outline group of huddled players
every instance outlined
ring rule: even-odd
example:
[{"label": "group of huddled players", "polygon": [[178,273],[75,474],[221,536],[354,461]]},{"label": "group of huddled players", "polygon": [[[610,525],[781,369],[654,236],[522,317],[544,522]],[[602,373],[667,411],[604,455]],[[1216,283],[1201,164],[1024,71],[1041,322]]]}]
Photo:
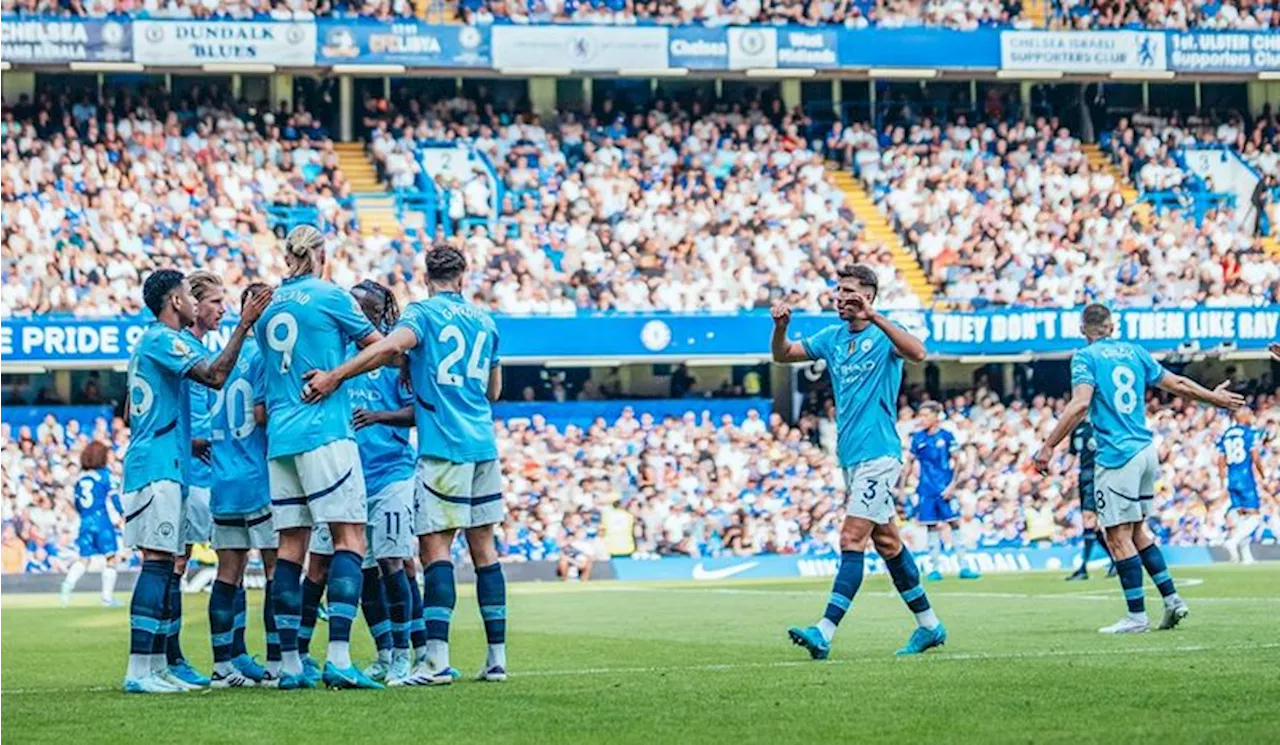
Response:
[{"label": "group of huddled players", "polygon": [[[155,271],[143,285],[144,301],[156,318],[135,346],[128,373],[131,438],[125,457],[122,507],[125,542],[144,558],[130,606],[130,653],[124,691],[163,694],[212,687],[359,688],[449,684],[461,675],[449,664],[448,636],[457,593],[450,549],[459,530],[464,531],[477,576],[477,594],[489,647],[480,680],[505,681],[506,588],[492,530],[502,519],[501,479],[490,405],[501,387],[497,329],[488,313],[462,299],[466,261],[453,247],[435,248],[426,257],[431,296],[400,311],[392,293],[370,280],[348,292],[321,278],[325,265],[324,236],[305,224],[291,231],[283,244],[290,275],[275,289],[259,283],[244,289],[238,324],[217,356],[204,349],[200,339],[220,325],[225,303],[222,280],[208,272]],[[180,585],[192,544],[210,541],[218,556],[217,576],[208,604],[214,668],[207,678],[186,662],[179,642],[182,620]],[[267,581],[264,608],[267,660],[264,667],[246,652],[244,575],[251,549],[261,551]],[[362,670],[352,662],[348,645],[358,605],[376,641],[379,659]],[[310,641],[325,592],[330,637],[323,670],[309,655]],[[408,433],[417,429],[416,454]]]}]

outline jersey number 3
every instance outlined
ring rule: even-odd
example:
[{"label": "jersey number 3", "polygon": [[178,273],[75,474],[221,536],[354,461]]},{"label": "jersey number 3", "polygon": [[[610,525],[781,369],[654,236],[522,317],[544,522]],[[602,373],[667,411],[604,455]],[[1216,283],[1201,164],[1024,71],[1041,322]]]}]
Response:
[{"label": "jersey number 3", "polygon": [[[437,381],[440,385],[457,386],[463,385],[463,376],[454,371],[454,367],[466,354],[467,342],[459,326],[450,324],[442,328],[437,340],[442,344],[453,344],[453,349],[440,362],[437,369]],[[487,331],[479,331],[471,350],[466,367],[466,377],[487,383],[488,365],[483,362],[481,358],[487,339]]]}]

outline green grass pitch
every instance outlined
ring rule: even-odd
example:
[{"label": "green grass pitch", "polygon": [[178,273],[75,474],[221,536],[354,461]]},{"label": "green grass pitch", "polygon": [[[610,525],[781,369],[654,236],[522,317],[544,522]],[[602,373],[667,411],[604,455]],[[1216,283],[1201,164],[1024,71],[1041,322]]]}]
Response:
[{"label": "green grass pitch", "polygon": [[[335,692],[222,691],[163,696],[127,696],[119,692],[127,646],[127,611],[100,609],[93,594],[81,594],[71,609],[56,608],[56,596],[4,596],[0,639],[4,741],[19,743],[314,743],[531,742],[616,743],[754,742],[993,743],[1277,742],[1280,730],[1280,566],[1174,568],[1192,612],[1182,628],[1139,636],[1103,637],[1095,629],[1119,618],[1124,608],[1114,579],[1066,584],[1059,574],[994,575],[975,582],[946,581],[928,586],[934,606],[950,631],[949,644],[920,658],[896,659],[892,653],[908,636],[914,623],[884,576],[867,579],[826,663],[812,662],[785,638],[788,624],[809,623],[821,612],[830,584],[826,581],[511,585],[509,646],[512,679],[504,685],[466,680],[447,688]],[[483,638],[473,593],[462,587],[453,628],[452,662],[471,675],[483,660]],[[206,595],[186,599],[184,648],[196,666],[209,671]],[[250,649],[261,654],[260,591],[251,593]],[[373,647],[360,624],[352,654],[365,661]],[[1159,601],[1148,581],[1148,607],[1158,617]],[[315,635],[323,652],[324,624]]]}]

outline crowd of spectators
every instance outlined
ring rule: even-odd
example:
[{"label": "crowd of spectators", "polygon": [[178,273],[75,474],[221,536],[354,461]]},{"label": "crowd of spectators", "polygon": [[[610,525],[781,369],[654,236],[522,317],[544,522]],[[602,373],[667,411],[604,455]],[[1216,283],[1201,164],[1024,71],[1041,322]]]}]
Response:
[{"label": "crowd of spectators", "polygon": [[[881,304],[887,308],[915,308],[921,303],[898,275],[886,247],[866,241],[823,161],[804,136],[809,122],[799,113],[740,104],[714,113],[659,104],[646,114],[563,115],[545,122],[534,116],[502,117],[464,98],[366,116],[371,155],[389,182],[404,186],[420,177],[414,150],[422,142],[462,144],[476,153],[477,166],[463,177],[443,173],[438,179],[460,231],[452,238],[470,258],[474,296],[497,311],[512,313],[571,313],[577,310],[731,310],[765,307],[786,291],[813,309],[831,306],[828,289],[838,261],[870,262],[881,274]],[[284,268],[266,216],[269,209],[309,206],[322,222],[329,236],[330,279],[347,286],[370,276],[384,279],[404,302],[422,296],[425,286],[419,254],[427,239],[421,231],[361,235],[347,200],[350,192],[332,145],[303,108],[285,115],[193,95],[169,105],[121,94],[106,103],[44,97],[4,111],[3,212],[3,314],[61,312],[96,317],[139,310],[139,279],[160,263],[213,270],[233,286],[252,279],[278,280]],[[496,179],[477,158],[491,161]]]},{"label": "crowd of spectators", "polygon": [[1082,30],[1094,29],[1217,30],[1247,30],[1260,31],[1280,29],[1280,9],[1268,0],[1055,0],[1053,25],[1058,28]]},{"label": "crowd of spectators", "polygon": [[984,27],[1030,27],[1020,0],[589,0],[459,0],[455,2],[404,0],[2,0],[4,14],[103,17],[263,20],[310,20],[317,17],[367,17],[385,20],[414,17],[443,18],[452,14],[468,24],[516,23],[521,24],[571,23],[620,25],[661,24],[745,25],[754,24],[838,25],[855,29],[876,26],[887,28],[934,26],[966,30]]},{"label": "crowd of spectators", "polygon": [[968,30],[984,27],[1030,27],[1021,0],[597,0],[586,2],[574,0],[460,0],[459,9],[464,21],[477,24],[504,22],[526,24],[551,23],[576,23],[626,25],[649,23],[666,24],[742,25],[753,24],[789,24],[805,26],[836,25],[854,29],[871,27],[892,28],[931,26]]},{"label": "crowd of spectators", "polygon": [[[923,117],[914,123],[890,125],[883,133],[857,124],[831,133],[827,146],[850,163],[940,288],[941,299],[954,306],[977,308],[1015,306],[1073,307],[1096,300],[1127,307],[1268,304],[1280,299],[1280,264],[1268,256],[1251,222],[1224,202],[1206,211],[1174,209],[1153,218],[1142,204],[1126,201],[1113,169],[1092,165],[1078,140],[1058,120],[1042,117],[1029,121],[971,123],[962,115],[947,123]],[[1254,130],[1245,130],[1236,119],[1222,126],[1218,141],[1241,147],[1247,158],[1271,163],[1275,123],[1267,112]],[[1134,176],[1171,183],[1185,174],[1157,147],[1144,174],[1140,166]],[[1112,139],[1123,144],[1133,138],[1128,129]]]},{"label": "crowd of spectators", "polygon": [[[880,270],[883,306],[910,309],[921,304],[897,274],[885,247],[865,241],[825,163],[821,149],[810,149],[808,120],[801,112],[749,103],[714,112],[659,102],[646,113],[561,114],[545,121],[534,114],[500,119],[459,98],[430,104],[412,101],[387,116],[369,118],[371,150],[383,173],[394,183],[406,183],[420,172],[411,153],[421,144],[460,143],[477,153],[474,167],[437,175],[437,187],[450,196],[446,209],[463,225],[458,238],[477,273],[473,279],[484,300],[505,313],[553,313],[584,309],[627,310],[734,310],[766,307],[783,292],[793,290],[815,309],[828,302],[826,295],[836,263],[847,259],[868,262]],[[481,161],[493,163],[494,179]]]},{"label": "crowd of spectators", "polygon": [[[819,556],[834,555],[838,542],[842,481],[834,456],[835,428],[829,403],[814,395],[808,412],[793,426],[778,416],[715,419],[695,407],[680,418],[653,419],[640,403],[614,421],[556,428],[540,417],[497,422],[508,515],[499,539],[505,560],[557,560],[567,553],[578,557],[685,555],[703,557],[771,552]],[[1081,530],[1075,462],[1063,447],[1047,478],[1035,474],[1028,461],[1062,409],[1062,401],[1042,396],[1004,401],[983,387],[945,400],[945,426],[955,434],[960,448],[954,495],[961,516],[959,538],[975,549],[1072,544]],[[117,473],[128,435],[124,422],[99,420],[86,429],[48,416],[38,427],[0,428],[3,464],[4,571],[60,571],[73,559],[77,519],[72,501],[79,452],[92,437],[112,443]],[[1233,520],[1216,464],[1216,442],[1228,417],[1197,405],[1151,399],[1147,405],[1161,460],[1152,527],[1163,542],[1174,545],[1215,545],[1224,539]],[[1261,414],[1255,426],[1264,432],[1262,472],[1271,480],[1261,485],[1263,521],[1257,540],[1280,540],[1280,399],[1273,393],[1255,396],[1250,404]],[[915,477],[907,477],[899,496],[901,517],[911,518]],[[905,441],[916,428],[915,410],[903,401],[898,428]],[[918,530],[909,528],[909,541],[922,540]]]},{"label": "crowd of spectators", "polygon": [[196,89],[182,96],[142,95],[128,89],[116,90],[105,102],[77,96],[44,94],[4,109],[0,150],[0,217],[3,293],[0,314],[68,312],[87,317],[140,311],[141,277],[159,265],[213,270],[233,284],[247,279],[279,276],[284,263],[273,245],[267,210],[310,205],[332,229],[352,231],[352,217],[342,204],[349,191],[326,133],[303,106],[283,114],[231,102],[216,90]]}]

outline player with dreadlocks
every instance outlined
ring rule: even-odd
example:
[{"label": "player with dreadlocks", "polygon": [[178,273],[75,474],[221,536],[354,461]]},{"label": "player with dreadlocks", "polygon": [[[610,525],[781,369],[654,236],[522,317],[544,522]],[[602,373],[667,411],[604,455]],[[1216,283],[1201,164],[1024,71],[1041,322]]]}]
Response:
[{"label": "player with dreadlocks", "polygon": [[[410,626],[413,609],[411,586],[417,582],[408,577],[417,543],[413,524],[413,476],[416,457],[407,433],[414,424],[412,396],[400,380],[396,369],[378,367],[351,379],[346,386],[354,408],[353,425],[366,480],[368,517],[366,532],[368,548],[363,565],[362,610],[378,651],[378,659],[364,670],[365,675],[375,680],[399,683],[410,677]],[[387,334],[401,317],[397,300],[388,288],[374,280],[364,280],[351,290],[361,310],[378,331]]]}]

